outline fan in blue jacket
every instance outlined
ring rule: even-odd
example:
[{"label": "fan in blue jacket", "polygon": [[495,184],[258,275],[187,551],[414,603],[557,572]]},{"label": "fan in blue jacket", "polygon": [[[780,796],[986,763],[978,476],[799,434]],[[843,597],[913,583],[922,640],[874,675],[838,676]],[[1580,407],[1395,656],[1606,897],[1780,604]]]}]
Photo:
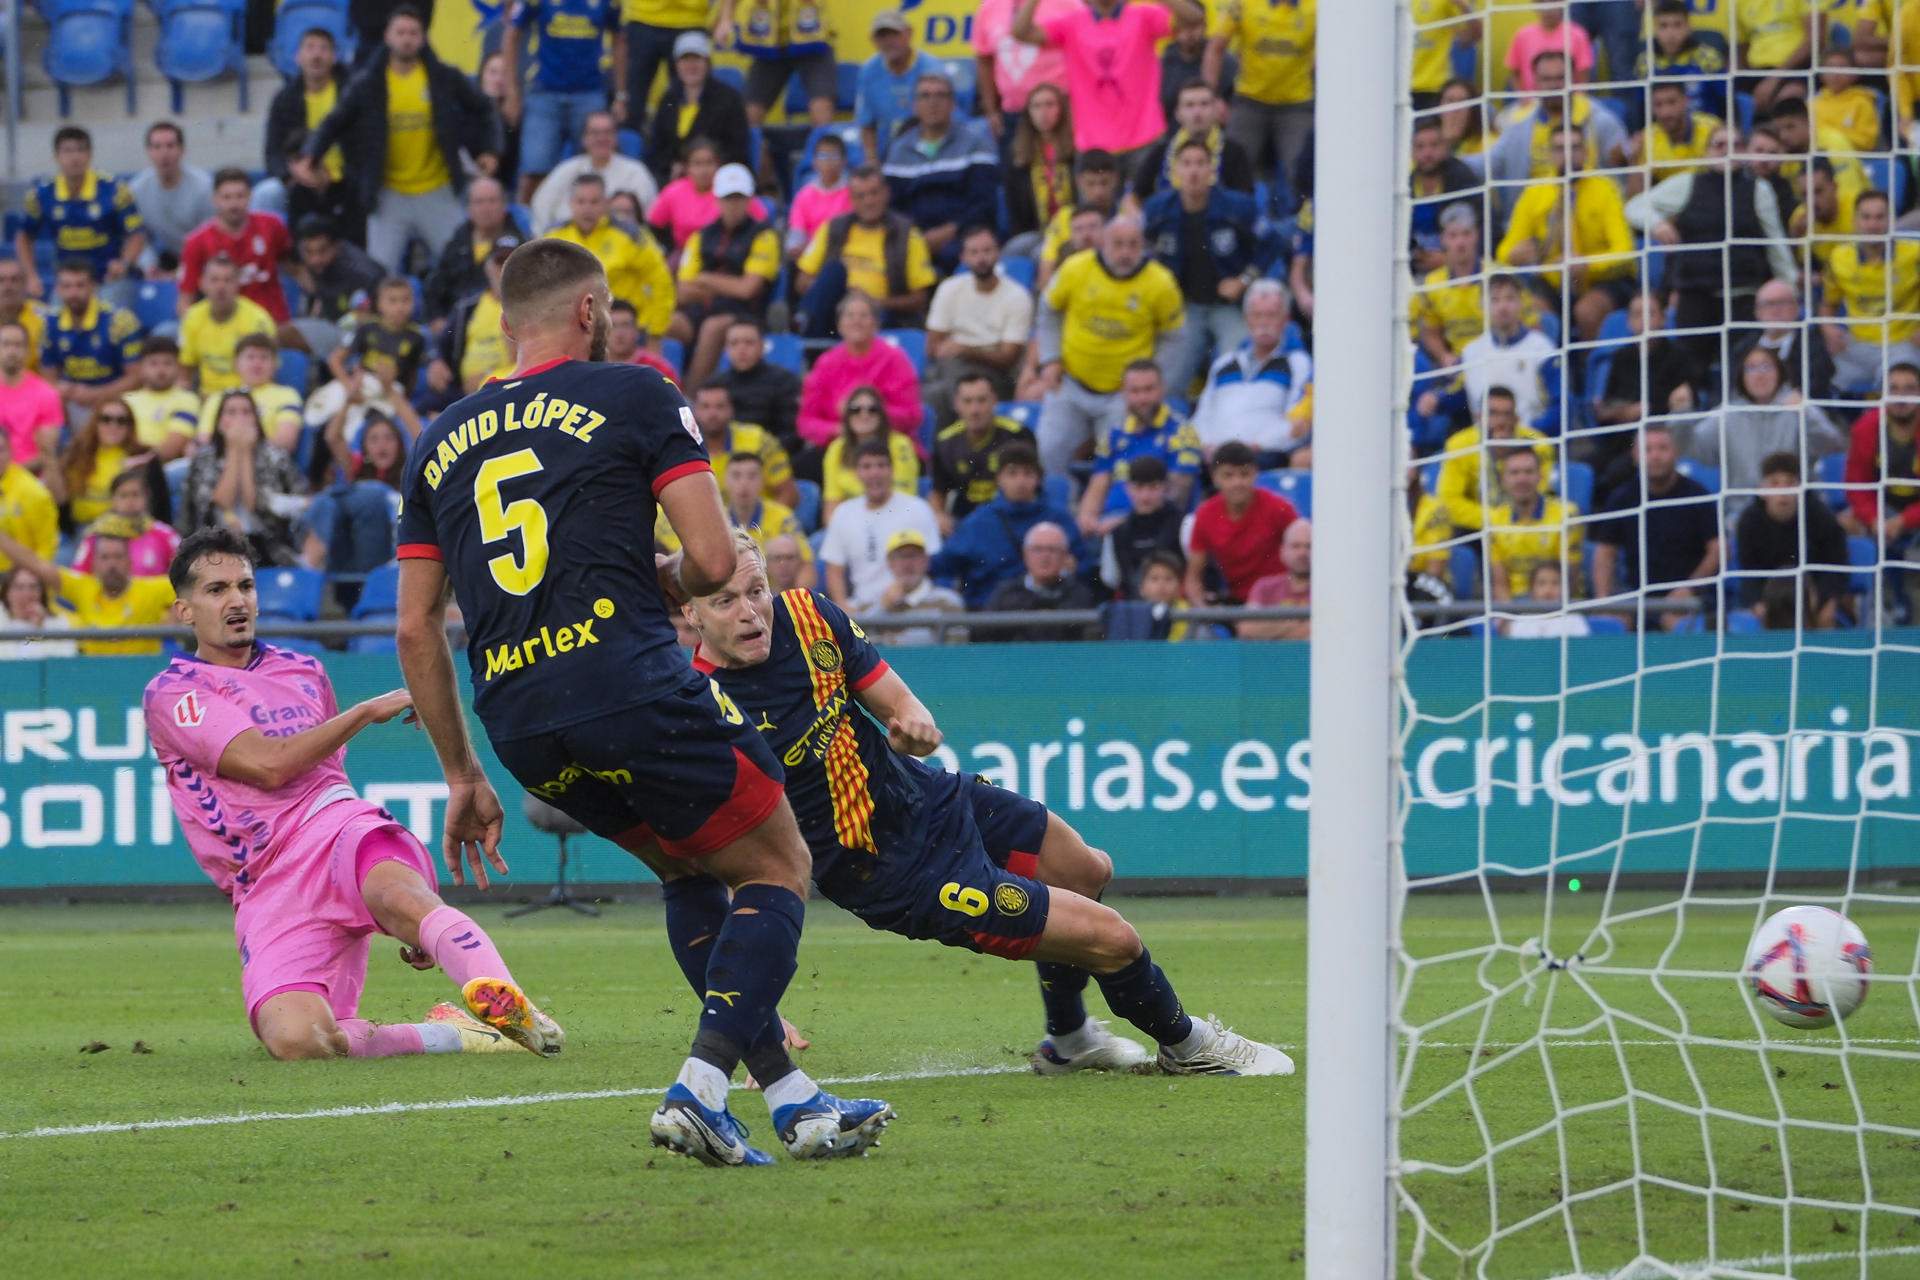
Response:
[{"label": "fan in blue jacket", "polygon": [[921,231],[940,271],[950,273],[958,266],[962,230],[974,224],[993,226],[997,220],[997,194],[1002,183],[997,145],[981,123],[954,117],[955,94],[951,81],[943,74],[921,74],[914,88],[914,117],[884,151],[883,172],[891,187],[892,208],[906,215]]},{"label": "fan in blue jacket", "polygon": [[1026,442],[1014,442],[1002,448],[996,480],[999,490],[995,498],[970,512],[931,560],[930,571],[936,578],[956,580],[969,610],[983,609],[996,586],[1023,573],[1022,544],[1029,529],[1042,522],[1055,523],[1067,533],[1070,550],[1082,571],[1089,566],[1088,551],[1072,514],[1039,498],[1041,472],[1036,451]]}]

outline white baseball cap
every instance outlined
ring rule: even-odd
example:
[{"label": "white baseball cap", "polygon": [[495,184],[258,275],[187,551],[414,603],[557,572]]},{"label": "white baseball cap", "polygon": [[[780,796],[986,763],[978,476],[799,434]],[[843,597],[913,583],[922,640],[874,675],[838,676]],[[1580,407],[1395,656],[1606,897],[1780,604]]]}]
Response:
[{"label": "white baseball cap", "polygon": [[718,197],[738,196],[751,197],[755,194],[755,183],[750,170],[744,165],[736,162],[723,165],[715,175],[713,190]]}]

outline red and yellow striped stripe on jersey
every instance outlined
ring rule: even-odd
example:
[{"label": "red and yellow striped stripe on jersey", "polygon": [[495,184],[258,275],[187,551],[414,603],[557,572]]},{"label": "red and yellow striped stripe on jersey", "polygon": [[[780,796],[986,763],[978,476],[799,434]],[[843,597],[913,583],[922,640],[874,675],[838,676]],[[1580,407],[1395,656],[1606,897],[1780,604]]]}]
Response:
[{"label": "red and yellow striped stripe on jersey", "polygon": [[833,812],[836,836],[843,847],[877,853],[872,834],[873,803],[869,772],[859,753],[853,726],[846,718],[857,713],[844,708],[848,696],[843,654],[809,590],[794,589],[781,593],[799,645],[810,672],[816,708],[823,711],[838,700],[843,708],[837,721],[821,729],[833,733],[823,761]]}]

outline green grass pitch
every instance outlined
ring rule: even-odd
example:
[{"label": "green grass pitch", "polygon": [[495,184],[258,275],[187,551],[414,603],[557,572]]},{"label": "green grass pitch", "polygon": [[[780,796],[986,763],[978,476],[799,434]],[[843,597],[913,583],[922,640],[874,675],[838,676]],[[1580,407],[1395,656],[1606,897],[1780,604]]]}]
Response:
[{"label": "green grass pitch", "polygon": [[[717,1172],[654,1150],[644,1132],[653,1097],[682,1057],[694,1009],[662,942],[657,905],[616,906],[597,922],[550,915],[508,924],[493,906],[476,910],[534,995],[568,1026],[569,1049],[555,1062],[513,1055],[285,1064],[270,1062],[243,1026],[229,920],[217,906],[0,908],[0,958],[11,995],[0,1065],[0,1246],[14,1275],[419,1275],[460,1264],[555,1275],[966,1276],[1030,1265],[1058,1277],[1174,1274],[1303,1277],[1304,1079],[1035,1078],[1023,1066],[1040,1028],[1031,967],[890,938],[816,903],[785,1010],[816,1042],[800,1059],[817,1078],[902,1077],[839,1089],[892,1100],[902,1117],[868,1160]],[[1468,1245],[1543,1211],[1547,1216],[1462,1265],[1430,1246],[1425,1274],[1524,1277],[1607,1274],[1644,1250],[1680,1261],[1738,1259],[1753,1272],[1827,1278],[1920,1276],[1920,1186],[1920,1141],[1876,1130],[1861,1139],[1811,1127],[1788,1132],[1729,1118],[1865,1119],[1895,1129],[1920,1125],[1912,1004],[1904,985],[1877,991],[1846,1029],[1880,1052],[1839,1059],[1751,1048],[1694,1049],[1687,1061],[1659,1033],[1679,1016],[1647,983],[1593,972],[1519,988],[1517,959],[1422,965],[1408,993],[1415,1021],[1468,1011],[1432,1027],[1411,1066],[1412,1096],[1435,1098],[1405,1124],[1406,1156],[1465,1165],[1500,1144],[1494,1171],[1407,1179],[1433,1229]],[[1119,900],[1193,1007],[1305,1056],[1304,904],[1287,899]],[[1416,902],[1406,932],[1412,953],[1436,957],[1488,942],[1491,926],[1478,898]],[[1694,1033],[1748,1044],[1757,1031],[1734,983],[1687,979],[1666,982]],[[363,1012],[378,1019],[416,1018],[449,988],[402,965],[378,942]],[[1693,911],[1669,968],[1726,968],[1743,951],[1751,910]],[[1920,914],[1871,907],[1855,912],[1886,968],[1907,972]],[[1505,941],[1584,935],[1580,909],[1544,931],[1539,898],[1496,899]],[[345,1115],[29,1137],[38,1128],[331,1110]],[[1615,965],[1651,964],[1673,932],[1670,914],[1614,929]],[[1786,1212],[1704,1189],[1780,1195],[1789,1169],[1801,1203]],[[737,1095],[736,1110],[765,1142],[770,1127],[758,1096]],[[1833,1034],[1779,1031],[1774,1046],[1835,1045]],[[1406,1275],[1417,1224],[1403,1213],[1398,1235]],[[1657,1029],[1601,1020],[1602,1002]],[[1594,1107],[1554,1129],[1556,1090],[1562,1108]],[[1867,1201],[1882,1208],[1864,1215],[1819,1204]],[[454,1110],[417,1104],[493,1098]]]}]

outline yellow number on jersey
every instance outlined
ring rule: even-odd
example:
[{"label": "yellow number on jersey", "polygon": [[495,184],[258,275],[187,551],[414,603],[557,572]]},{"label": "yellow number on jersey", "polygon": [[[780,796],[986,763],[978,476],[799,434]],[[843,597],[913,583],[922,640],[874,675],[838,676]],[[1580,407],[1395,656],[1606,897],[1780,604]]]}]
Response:
[{"label": "yellow number on jersey", "polygon": [[482,540],[488,544],[502,540],[518,529],[525,559],[518,559],[510,552],[495,557],[487,563],[500,589],[514,595],[526,595],[544,578],[549,556],[547,515],[538,501],[527,497],[502,506],[501,483],[540,472],[543,466],[532,449],[524,449],[487,460],[478,471],[474,484],[474,499],[479,515]]},{"label": "yellow number on jersey", "polygon": [[736,703],[721,689],[716,680],[710,679],[710,687],[723,719],[728,723],[737,726],[744,724],[744,718]]},{"label": "yellow number on jersey", "polygon": [[984,915],[988,909],[988,900],[984,892],[974,887],[963,887],[956,882],[949,882],[939,891],[939,901],[945,908],[973,917]]}]

